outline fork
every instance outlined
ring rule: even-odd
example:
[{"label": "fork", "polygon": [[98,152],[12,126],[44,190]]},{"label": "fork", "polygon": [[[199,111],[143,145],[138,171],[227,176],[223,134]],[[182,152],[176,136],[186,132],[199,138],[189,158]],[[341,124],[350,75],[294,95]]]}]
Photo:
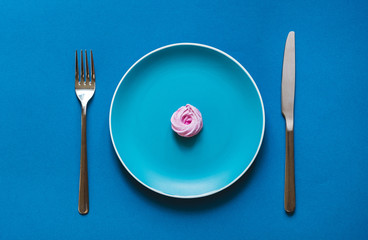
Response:
[{"label": "fork", "polygon": [[91,80],[90,77],[87,54],[87,50],[85,50],[86,64],[86,79],[85,76],[83,60],[83,50],[81,50],[81,75],[79,80],[78,54],[76,50],[76,61],[75,84],[75,91],[78,98],[81,104],[82,111],[81,118],[81,154],[80,173],[79,192],[79,196],[78,209],[79,213],[83,215],[88,213],[89,209],[88,177],[87,160],[86,126],[86,122],[87,104],[94,94],[95,90],[95,72],[93,58],[92,49],[90,53],[91,61]]}]

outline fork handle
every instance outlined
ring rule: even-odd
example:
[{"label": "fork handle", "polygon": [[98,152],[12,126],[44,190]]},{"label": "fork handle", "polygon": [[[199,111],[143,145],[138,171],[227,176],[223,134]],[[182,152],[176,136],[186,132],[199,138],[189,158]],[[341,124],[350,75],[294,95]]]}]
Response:
[{"label": "fork handle", "polygon": [[294,131],[292,130],[286,130],[286,149],[285,170],[285,180],[284,201],[284,207],[286,212],[290,213],[294,212],[296,203],[295,196],[295,183],[294,162]]},{"label": "fork handle", "polygon": [[82,106],[81,125],[81,153],[80,172],[79,193],[79,198],[78,209],[79,213],[83,215],[88,213],[89,209],[89,201],[88,182],[88,178],[87,157],[87,148],[86,127],[86,115],[87,107],[86,105]]}]

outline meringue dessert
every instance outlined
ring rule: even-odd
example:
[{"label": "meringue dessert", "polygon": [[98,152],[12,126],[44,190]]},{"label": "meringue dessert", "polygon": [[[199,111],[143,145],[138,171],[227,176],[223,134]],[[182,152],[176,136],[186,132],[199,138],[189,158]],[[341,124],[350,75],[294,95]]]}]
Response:
[{"label": "meringue dessert", "polygon": [[171,126],[173,130],[174,131],[179,135],[183,137],[192,137],[198,134],[201,130],[203,126],[203,123],[202,116],[199,110],[195,107],[189,104],[185,104],[187,105],[181,107],[175,112],[173,114],[171,118]]}]

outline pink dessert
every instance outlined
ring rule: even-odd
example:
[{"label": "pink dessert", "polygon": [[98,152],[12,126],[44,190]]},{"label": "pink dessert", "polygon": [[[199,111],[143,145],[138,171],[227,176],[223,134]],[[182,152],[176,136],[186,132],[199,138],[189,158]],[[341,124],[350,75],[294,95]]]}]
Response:
[{"label": "pink dessert", "polygon": [[174,131],[179,135],[183,137],[191,137],[197,135],[201,130],[203,126],[202,116],[198,109],[190,104],[186,104],[186,106],[183,106],[179,108],[176,112],[174,112],[171,118],[171,126],[173,130]]}]

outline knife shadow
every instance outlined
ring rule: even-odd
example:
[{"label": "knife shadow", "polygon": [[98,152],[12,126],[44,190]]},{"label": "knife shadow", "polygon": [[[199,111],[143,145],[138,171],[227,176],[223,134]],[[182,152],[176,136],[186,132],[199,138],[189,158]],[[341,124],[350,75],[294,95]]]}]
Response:
[{"label": "knife shadow", "polygon": [[134,179],[126,170],[115,153],[114,148],[111,146],[111,150],[116,159],[116,163],[121,170],[123,177],[131,188],[138,193],[138,195],[150,201],[159,207],[181,212],[198,212],[207,211],[218,207],[232,200],[243,191],[246,191],[247,187],[252,181],[254,179],[253,175],[257,174],[257,170],[262,163],[263,153],[267,146],[266,134],[265,133],[262,145],[254,162],[244,175],[229,187],[219,192],[209,196],[191,199],[182,199],[165,196],[155,192],[147,188]]}]

